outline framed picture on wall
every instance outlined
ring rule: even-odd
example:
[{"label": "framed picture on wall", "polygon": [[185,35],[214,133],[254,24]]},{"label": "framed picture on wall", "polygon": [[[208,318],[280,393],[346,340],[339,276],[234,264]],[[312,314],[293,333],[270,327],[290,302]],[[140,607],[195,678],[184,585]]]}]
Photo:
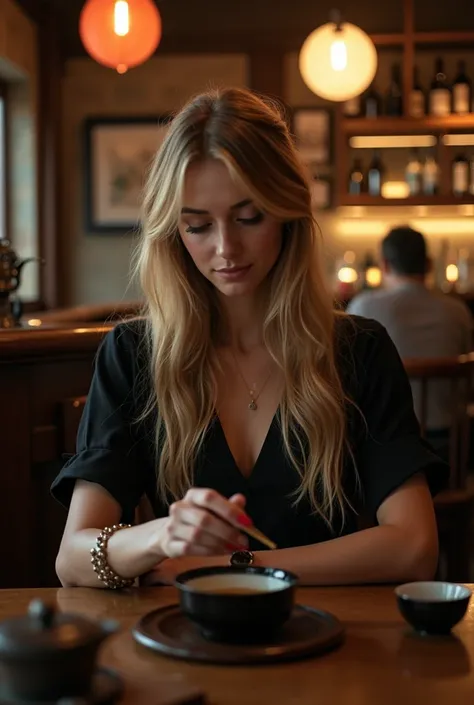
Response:
[{"label": "framed picture on wall", "polygon": [[296,145],[305,164],[311,163],[315,164],[326,165],[331,162],[332,154],[332,115],[329,109],[322,108],[295,108],[293,112],[292,129]]},{"label": "framed picture on wall", "polygon": [[117,118],[107,117],[88,118],[84,125],[84,171],[85,177],[84,188],[86,229],[90,233],[112,233],[127,232],[136,229],[139,223],[139,214],[145,177],[154,155],[162,142],[168,128],[169,117],[148,116],[144,117]]}]

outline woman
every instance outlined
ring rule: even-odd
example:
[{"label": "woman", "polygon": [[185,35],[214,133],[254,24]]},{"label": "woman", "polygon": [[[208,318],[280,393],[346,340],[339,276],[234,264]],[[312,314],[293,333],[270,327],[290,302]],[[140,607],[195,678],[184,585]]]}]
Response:
[{"label": "woman", "polygon": [[[385,330],[374,322],[336,314],[324,282],[316,225],[312,214],[309,189],[284,120],[273,107],[246,90],[229,89],[196,97],[175,117],[150,172],[145,193],[143,223],[137,265],[147,304],[146,318],[116,326],[102,344],[78,436],[78,449],[53,484],[52,493],[70,509],[57,561],[57,572],[63,585],[122,587],[147,574],[147,583],[171,581],[180,571],[203,565],[252,562],[289,569],[299,575],[302,584],[339,584],[432,578],[437,564],[437,533],[431,496],[445,481],[446,468],[420,439],[409,386],[402,364]],[[238,527],[253,523],[279,545],[275,552],[263,551],[257,542],[248,541]],[[156,517],[132,527],[117,527],[117,522],[132,523],[136,506],[146,495]],[[358,516],[362,511],[377,525],[358,532]]]}]

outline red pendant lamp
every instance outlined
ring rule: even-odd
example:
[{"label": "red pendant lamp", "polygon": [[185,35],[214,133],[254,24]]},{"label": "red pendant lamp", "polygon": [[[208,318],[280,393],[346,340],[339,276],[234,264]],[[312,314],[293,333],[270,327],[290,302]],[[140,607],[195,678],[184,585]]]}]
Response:
[{"label": "red pendant lamp", "polygon": [[94,60],[121,73],[146,61],[153,54],[160,42],[162,33],[161,17],[153,0],[87,0],[82,9],[79,22],[79,34],[86,50]]}]

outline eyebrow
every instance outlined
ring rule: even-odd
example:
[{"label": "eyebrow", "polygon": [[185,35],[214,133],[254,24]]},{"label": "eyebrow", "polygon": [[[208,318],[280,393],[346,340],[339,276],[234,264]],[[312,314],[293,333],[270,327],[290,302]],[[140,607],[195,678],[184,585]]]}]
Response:
[{"label": "eyebrow", "polygon": [[[204,210],[191,208],[187,207],[183,207],[181,210],[181,214],[189,214],[204,215],[208,215],[210,211]],[[229,210],[235,210],[243,207],[248,205],[252,203],[251,199],[245,199],[231,206]]]}]

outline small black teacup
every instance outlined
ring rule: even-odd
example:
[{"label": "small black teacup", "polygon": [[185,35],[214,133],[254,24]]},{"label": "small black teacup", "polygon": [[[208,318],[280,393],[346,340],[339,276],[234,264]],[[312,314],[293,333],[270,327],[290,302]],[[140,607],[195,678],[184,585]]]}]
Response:
[{"label": "small black teacup", "polygon": [[408,583],[397,587],[395,591],[399,608],[406,621],[410,623],[418,633],[437,635],[448,634],[454,626],[462,620],[465,614],[472,594],[470,589],[461,584],[433,581]]}]

